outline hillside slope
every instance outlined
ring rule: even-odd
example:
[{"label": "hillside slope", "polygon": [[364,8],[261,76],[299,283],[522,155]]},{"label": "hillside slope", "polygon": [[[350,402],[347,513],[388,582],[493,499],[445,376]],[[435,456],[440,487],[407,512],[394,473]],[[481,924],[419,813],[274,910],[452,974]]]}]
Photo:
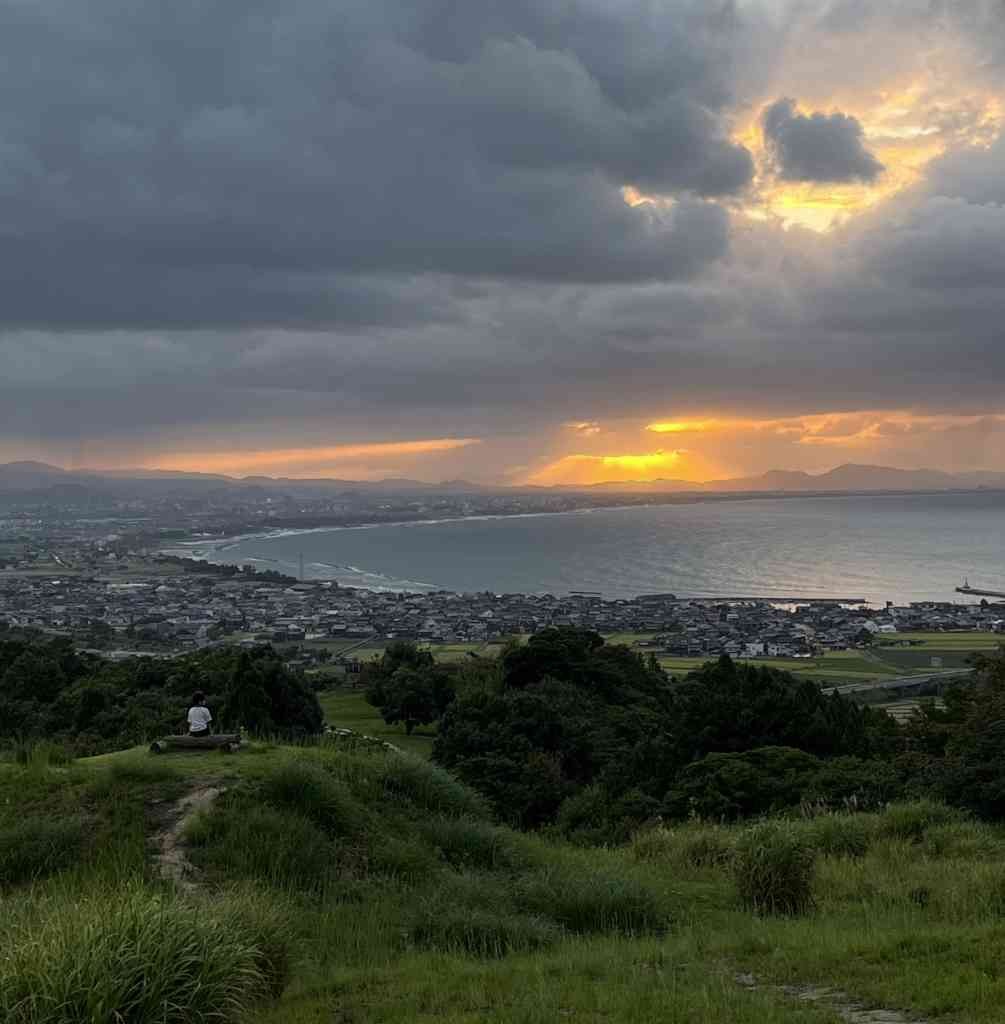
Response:
[{"label": "hillside slope", "polygon": [[[813,911],[790,917],[760,916],[742,907],[733,874],[752,831],[700,825],[649,829],[622,850],[579,849],[494,825],[478,796],[440,769],[414,757],[351,741],[308,748],[254,745],[239,754],[152,758],[143,749],[52,767],[41,750],[28,766],[0,765],[0,877],[6,906],[0,929],[8,956],[0,965],[0,1012],[11,1024],[96,1024],[119,1012],[131,1023],[222,1020],[268,1022],[543,1021],[701,1022],[705,1024],[824,1024],[841,1020],[842,999],[974,1022],[996,1020],[1005,996],[1000,894],[1005,892],[1005,836],[937,805],[907,805],[880,815],[833,815],[780,827],[816,859]],[[209,788],[224,791],[183,824],[184,855],[196,868],[187,893],[160,877],[151,843],[188,793]],[[851,995],[807,1002],[774,984],[828,985]]]}]

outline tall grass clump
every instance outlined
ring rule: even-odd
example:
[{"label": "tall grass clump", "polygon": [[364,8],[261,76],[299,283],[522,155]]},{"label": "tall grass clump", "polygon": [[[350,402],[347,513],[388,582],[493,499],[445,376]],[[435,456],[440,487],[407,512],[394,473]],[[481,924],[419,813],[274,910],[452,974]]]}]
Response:
[{"label": "tall grass clump", "polygon": [[818,852],[826,856],[857,858],[865,856],[877,833],[877,826],[874,818],[856,814],[823,814],[809,821],[806,826],[807,836]]},{"label": "tall grass clump", "polygon": [[721,825],[696,822],[671,828],[663,826],[638,832],[633,838],[629,849],[632,855],[639,860],[657,863],[667,863],[686,868],[703,870],[728,866],[735,854],[736,830]]},{"label": "tall grass clump", "polygon": [[516,870],[527,866],[530,858],[521,838],[508,829],[471,818],[456,818],[440,815],[428,819],[419,826],[422,836],[450,866],[457,869]]},{"label": "tall grass clump", "polygon": [[420,910],[409,932],[410,940],[417,945],[450,953],[457,953],[483,958],[499,958],[511,953],[537,950],[552,944],[561,936],[561,930],[552,923],[537,917],[478,908],[452,907],[430,907]]},{"label": "tall grass clump", "polygon": [[816,852],[805,831],[792,822],[766,821],[744,830],[738,841],[732,865],[733,874],[740,898],[745,907],[759,914],[801,914],[812,908]]},{"label": "tall grass clump", "polygon": [[490,817],[489,805],[484,797],[457,779],[444,769],[419,758],[405,754],[396,754],[386,758],[381,773],[385,793],[396,798],[404,798],[422,810],[459,817],[464,816],[484,820]]},{"label": "tall grass clump", "polygon": [[263,783],[262,794],[267,802],[277,807],[295,812],[306,818],[330,836],[345,837],[359,835],[366,827],[366,814],[360,804],[354,799],[347,786],[335,778],[319,764],[299,760],[285,763],[269,774]]},{"label": "tall grass clump", "polygon": [[84,859],[90,846],[92,824],[82,815],[66,817],[28,817],[0,826],[0,888],[38,879],[75,865]]},{"label": "tall grass clump", "polygon": [[85,1024],[120,1021],[135,1024],[227,1024],[244,1019],[256,1003],[279,994],[285,982],[288,968],[286,948],[278,926],[257,918],[246,919],[238,906],[217,911],[151,895],[137,888],[122,894],[103,892],[77,902],[59,901],[46,908],[41,919],[17,924],[8,935],[4,958],[0,960],[0,1018],[8,1024]]},{"label": "tall grass clump", "polygon": [[628,868],[615,872],[592,866],[584,861],[577,864],[554,864],[524,876],[514,883],[514,897],[518,910],[552,920],[574,933],[617,933],[631,935],[665,932],[671,923],[675,909],[668,894],[655,883],[642,878]]},{"label": "tall grass clump", "polygon": [[956,824],[967,820],[966,813],[945,804],[930,800],[924,799],[909,803],[894,804],[888,807],[880,818],[880,830],[886,837],[919,844],[931,828]]},{"label": "tall grass clump", "polygon": [[442,874],[436,885],[413,901],[407,927],[407,937],[410,944],[442,951],[486,958],[501,957],[513,952],[530,951],[550,945],[563,936],[563,930],[556,923],[536,914],[522,913],[515,904],[511,887],[500,876],[485,872],[463,871]]},{"label": "tall grass clump", "polygon": [[955,823],[931,826],[926,830],[922,842],[922,847],[926,855],[936,859],[989,860],[1000,861],[1005,853],[1005,839],[990,826],[981,822],[961,821]]},{"label": "tall grass clump", "polygon": [[22,766],[38,770],[50,767],[62,767],[72,763],[73,757],[70,751],[66,746],[47,740],[20,740],[15,742],[13,749],[13,758],[16,763]]},{"label": "tall grass clump", "polygon": [[195,816],[186,828],[185,838],[191,848],[191,859],[199,866],[227,877],[258,879],[278,888],[313,891],[322,887],[337,867],[336,850],[325,834],[309,820],[296,813],[254,803],[245,799],[228,800],[225,795],[212,810]]}]

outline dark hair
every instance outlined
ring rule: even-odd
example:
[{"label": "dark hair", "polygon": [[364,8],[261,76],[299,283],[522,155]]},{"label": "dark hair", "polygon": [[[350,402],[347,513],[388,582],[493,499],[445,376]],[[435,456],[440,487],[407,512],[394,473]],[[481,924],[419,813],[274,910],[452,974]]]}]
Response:
[{"label": "dark hair", "polygon": [[194,693],[192,701],[194,706],[202,705],[205,701],[205,696],[204,692],[200,690]]}]

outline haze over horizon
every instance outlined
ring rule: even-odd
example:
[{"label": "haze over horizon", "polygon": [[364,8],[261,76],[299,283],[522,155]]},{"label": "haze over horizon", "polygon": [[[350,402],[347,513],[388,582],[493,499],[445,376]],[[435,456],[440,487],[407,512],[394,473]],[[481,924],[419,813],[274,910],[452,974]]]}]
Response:
[{"label": "haze over horizon", "polygon": [[203,5],[93,2],[86,12],[64,3],[0,4],[0,206],[8,257],[0,266],[0,462],[35,459],[70,468],[94,466],[295,477],[457,479],[519,485],[739,478],[778,469],[821,473],[848,462],[957,473],[1005,470],[1005,136],[1005,10],[999,0],[895,0],[876,6],[853,0],[548,0],[446,4],[432,0],[261,0]]}]

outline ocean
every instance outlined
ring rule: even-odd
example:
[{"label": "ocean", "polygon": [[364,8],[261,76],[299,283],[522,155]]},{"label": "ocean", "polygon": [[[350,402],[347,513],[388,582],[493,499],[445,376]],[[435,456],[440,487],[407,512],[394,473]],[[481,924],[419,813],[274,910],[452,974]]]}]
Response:
[{"label": "ocean", "polygon": [[305,578],[335,580],[343,585],[388,590],[566,594],[572,591],[595,591],[610,599],[666,592],[688,597],[861,598],[872,604],[929,600],[975,601],[953,592],[966,576],[973,587],[1005,592],[1005,492],[818,497],[716,501],[681,504],[274,533],[187,545],[184,554],[223,563],[255,565],[297,575],[302,555]]}]

